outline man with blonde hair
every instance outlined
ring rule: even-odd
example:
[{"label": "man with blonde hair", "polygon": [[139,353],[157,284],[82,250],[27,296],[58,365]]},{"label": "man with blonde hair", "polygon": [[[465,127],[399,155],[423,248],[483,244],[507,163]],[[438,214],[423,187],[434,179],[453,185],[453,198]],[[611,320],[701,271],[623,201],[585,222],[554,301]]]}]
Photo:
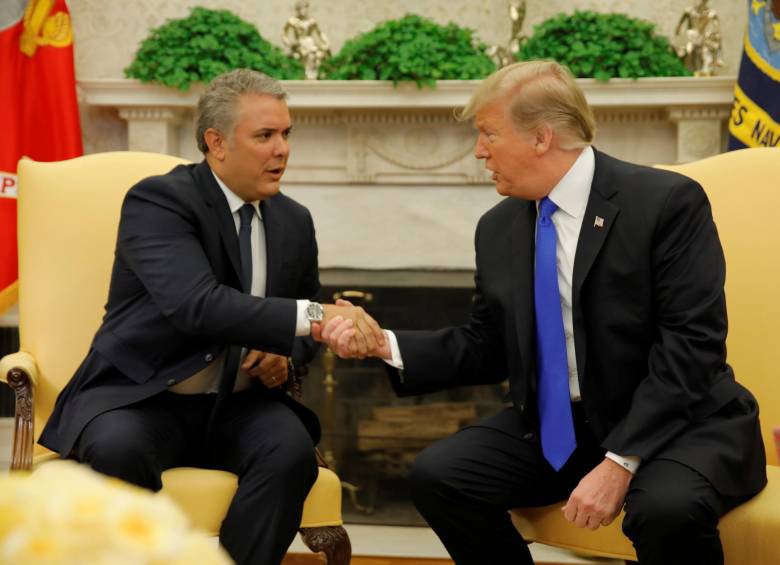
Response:
[{"label": "man with blonde hair", "polygon": [[[476,292],[468,325],[431,332],[386,332],[388,339],[371,353],[392,365],[390,379],[398,395],[422,394],[462,385],[494,384],[509,378],[511,407],[427,448],[418,457],[410,475],[414,502],[458,564],[491,565],[533,562],[524,541],[511,524],[508,509],[561,502],[563,515],[577,526],[596,529],[613,521],[625,505],[624,533],[633,541],[640,563],[669,565],[677,563],[722,564],[723,555],[717,529],[719,516],[763,489],[767,479],[755,397],[736,382],[726,358],[725,264],[709,203],[700,185],[683,175],[622,162],[592,148],[596,121],[570,71],[551,61],[528,61],[503,68],[481,84],[462,113],[477,127],[476,158],[484,159],[499,193],[508,197],[482,216],[476,231]],[[312,329],[345,357],[354,331],[350,321],[334,322]]]}]

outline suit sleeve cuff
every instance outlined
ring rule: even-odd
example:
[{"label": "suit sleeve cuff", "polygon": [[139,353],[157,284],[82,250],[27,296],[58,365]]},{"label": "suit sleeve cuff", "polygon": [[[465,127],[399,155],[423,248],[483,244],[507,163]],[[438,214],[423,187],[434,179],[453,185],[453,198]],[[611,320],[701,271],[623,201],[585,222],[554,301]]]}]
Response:
[{"label": "suit sleeve cuff", "polygon": [[295,337],[309,336],[311,332],[311,324],[309,320],[306,316],[305,311],[311,302],[308,300],[302,299],[296,301],[297,303],[296,332],[295,330]]},{"label": "suit sleeve cuff", "polygon": [[392,331],[387,330],[383,330],[386,339],[388,340],[391,352],[391,359],[382,359],[389,365],[399,370],[403,370],[404,366],[396,336]]},{"label": "suit sleeve cuff", "polygon": [[631,474],[635,474],[639,467],[641,463],[641,458],[638,456],[621,456],[616,454],[612,452],[606,452],[605,457],[610,459],[618,464],[622,467],[629,471]]}]

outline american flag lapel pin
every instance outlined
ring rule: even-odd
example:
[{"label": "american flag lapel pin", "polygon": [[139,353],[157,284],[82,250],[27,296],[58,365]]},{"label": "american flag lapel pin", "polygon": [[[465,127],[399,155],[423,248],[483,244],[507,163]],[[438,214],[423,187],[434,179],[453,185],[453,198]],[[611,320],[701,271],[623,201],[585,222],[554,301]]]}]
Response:
[{"label": "american flag lapel pin", "polygon": [[594,222],[594,227],[600,229],[604,227],[604,218],[600,217],[601,216],[596,216]]}]

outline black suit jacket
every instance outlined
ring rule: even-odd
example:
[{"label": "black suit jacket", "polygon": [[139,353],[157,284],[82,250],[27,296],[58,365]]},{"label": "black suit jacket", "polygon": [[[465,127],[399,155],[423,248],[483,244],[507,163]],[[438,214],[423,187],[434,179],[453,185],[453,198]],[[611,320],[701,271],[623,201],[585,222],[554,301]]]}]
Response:
[{"label": "black suit jacket", "polygon": [[[743,495],[758,492],[765,483],[765,461],[754,397],[736,381],[726,359],[727,318],[724,291],[725,269],[724,258],[708,200],[700,185],[679,174],[626,163],[595,151],[595,173],[576,250],[572,290],[575,347],[583,406],[591,427],[604,449],[623,455],[638,455],[644,460],[661,457],[680,461],[702,473],[722,494]],[[481,217],[476,233],[476,294],[469,324],[434,332],[397,332],[404,372],[391,371],[391,379],[398,395],[418,394],[460,385],[497,383],[509,377],[511,397],[529,432],[538,433],[533,285],[535,203],[508,197]],[[596,225],[596,216],[603,218],[603,227]]]},{"label": "black suit jacket", "polygon": [[[312,219],[307,209],[281,193],[261,203],[266,237],[267,265],[266,299],[241,292],[239,247],[234,221],[223,193],[205,161],[195,165],[180,165],[164,175],[144,179],[129,190],[122,206],[115,257],[105,316],[84,362],[61,393],[39,441],[43,445],[67,457],[86,424],[98,414],[148,398],[189,377],[211,363],[228,345],[239,345],[293,357],[295,363],[309,362],[317,350],[311,338],[295,338],[297,298],[314,298],[320,290],[317,260],[317,247]],[[319,438],[319,424],[313,413],[280,392],[269,392],[293,407],[308,428],[316,444]]]}]

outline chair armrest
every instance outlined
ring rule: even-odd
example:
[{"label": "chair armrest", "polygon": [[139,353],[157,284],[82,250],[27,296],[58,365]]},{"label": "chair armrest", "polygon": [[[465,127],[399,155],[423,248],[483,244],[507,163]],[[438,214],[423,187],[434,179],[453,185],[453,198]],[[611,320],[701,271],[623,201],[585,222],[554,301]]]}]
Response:
[{"label": "chair armrest", "polygon": [[0,360],[0,382],[4,382],[11,385],[8,375],[12,369],[19,369],[25,373],[29,379],[33,387],[37,386],[38,372],[34,357],[30,353],[23,351],[19,351],[14,353],[3,356]]},{"label": "chair armrest", "polygon": [[32,458],[34,438],[33,423],[33,401],[34,391],[38,378],[38,370],[33,356],[26,352],[20,351],[0,358],[0,381],[5,382],[14,390],[16,400],[11,465],[11,470],[30,470],[32,466]]}]

